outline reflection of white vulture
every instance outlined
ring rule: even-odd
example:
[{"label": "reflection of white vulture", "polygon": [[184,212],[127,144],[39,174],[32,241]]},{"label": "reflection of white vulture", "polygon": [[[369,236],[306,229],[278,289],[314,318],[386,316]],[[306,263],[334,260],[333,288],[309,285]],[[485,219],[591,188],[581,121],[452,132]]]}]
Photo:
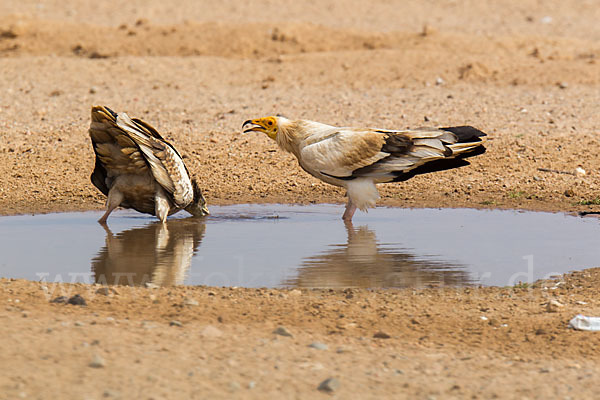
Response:
[{"label": "reflection of white vulture", "polygon": [[411,130],[386,130],[365,128],[337,127],[306,120],[290,120],[279,116],[248,120],[243,125],[244,132],[256,131],[266,133],[271,139],[275,140],[280,148],[295,155],[300,165],[306,172],[327,183],[346,188],[348,196],[348,203],[343,218],[347,221],[351,220],[357,207],[364,211],[369,207],[373,207],[379,197],[375,184],[380,183],[404,181],[415,175],[459,167],[470,164],[463,158],[483,153],[486,134],[470,126],[439,128],[423,128]]},{"label": "reflection of white vulture", "polygon": [[208,215],[205,200],[195,179],[191,179],[188,171],[181,157],[175,148],[163,139],[159,133],[150,125],[138,119],[131,119],[124,113],[117,114],[107,107],[96,106],[92,108],[91,116],[92,120],[89,131],[96,157],[95,169],[91,177],[92,182],[107,198],[107,210],[99,222],[104,223],[112,211],[117,207],[132,208],[140,212],[157,216],[163,223],[167,217],[183,209],[195,216]]},{"label": "reflection of white vulture", "polygon": [[329,250],[321,254],[310,257],[304,259],[302,265],[298,270],[298,276],[283,283],[287,286],[322,288],[335,288],[358,287],[372,288],[385,287],[421,287],[429,285],[439,285],[462,286],[470,284],[468,273],[463,271],[463,267],[434,260],[420,259],[403,249],[396,249],[378,244],[375,233],[366,226],[355,228],[350,224],[346,224],[348,239],[347,244],[331,245]]},{"label": "reflection of white vulture", "polygon": [[171,219],[168,224],[154,223],[142,227],[124,231],[114,235],[106,225],[106,246],[99,251],[97,255],[92,261],[92,269],[97,283],[112,284],[139,285],[149,282],[161,286],[179,285],[183,283],[191,264],[193,255],[197,250],[205,233],[205,224],[191,219]]}]

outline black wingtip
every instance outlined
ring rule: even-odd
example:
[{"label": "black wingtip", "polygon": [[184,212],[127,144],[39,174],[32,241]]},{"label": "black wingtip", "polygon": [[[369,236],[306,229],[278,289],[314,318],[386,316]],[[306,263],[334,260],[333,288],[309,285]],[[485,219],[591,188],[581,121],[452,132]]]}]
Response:
[{"label": "black wingtip", "polygon": [[480,141],[480,138],[487,136],[487,134],[471,126],[458,126],[454,127],[445,127],[440,129],[451,132],[456,135],[459,140],[458,142],[460,143],[476,141]]},{"label": "black wingtip", "polygon": [[116,119],[118,116],[118,114],[108,107],[106,106],[103,107],[110,113],[112,117]]}]

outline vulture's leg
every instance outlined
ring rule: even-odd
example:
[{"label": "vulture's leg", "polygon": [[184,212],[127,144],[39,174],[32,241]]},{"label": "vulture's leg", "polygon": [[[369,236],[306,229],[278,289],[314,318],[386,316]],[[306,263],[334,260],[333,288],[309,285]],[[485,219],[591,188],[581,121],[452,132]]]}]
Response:
[{"label": "vulture's leg", "polygon": [[355,206],[349,198],[346,207],[345,211],[342,217],[343,220],[347,222],[351,222],[357,207]]},{"label": "vulture's leg", "polygon": [[98,221],[101,224],[106,224],[107,219],[111,212],[119,206],[123,199],[123,195],[116,187],[112,187],[109,191],[107,198],[106,205],[107,210],[104,214]]}]

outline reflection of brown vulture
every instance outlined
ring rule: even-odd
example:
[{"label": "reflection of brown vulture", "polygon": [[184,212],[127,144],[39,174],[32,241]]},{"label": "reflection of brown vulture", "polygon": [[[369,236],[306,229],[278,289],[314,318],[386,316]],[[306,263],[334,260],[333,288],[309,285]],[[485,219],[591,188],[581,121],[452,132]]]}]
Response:
[{"label": "reflection of brown vulture", "polygon": [[421,287],[431,285],[464,286],[472,283],[469,279],[468,273],[460,266],[418,258],[411,254],[377,244],[375,233],[366,226],[355,228],[350,224],[346,224],[348,239],[348,244],[332,245],[331,249],[321,254],[306,258],[298,270],[298,276],[287,281],[284,285],[289,286],[325,288],[356,287]]},{"label": "reflection of brown vulture", "polygon": [[115,235],[106,227],[106,246],[101,249],[92,261],[92,269],[97,283],[108,284],[135,285],[142,285],[148,282],[160,286],[180,285],[184,282],[193,257],[204,235],[206,225],[192,218],[170,220],[167,224],[157,223],[152,223],[143,227],[127,230]]}]

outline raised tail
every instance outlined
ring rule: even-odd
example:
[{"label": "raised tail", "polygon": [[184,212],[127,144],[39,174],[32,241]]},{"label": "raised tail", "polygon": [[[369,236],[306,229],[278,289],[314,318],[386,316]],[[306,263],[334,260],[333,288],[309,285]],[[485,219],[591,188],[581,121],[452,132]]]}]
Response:
[{"label": "raised tail", "polygon": [[441,130],[447,131],[452,133],[457,137],[458,141],[454,144],[448,146],[452,151],[454,155],[457,155],[467,153],[472,153],[467,156],[471,156],[481,154],[486,151],[483,145],[487,139],[487,134],[471,126],[458,126],[456,127],[449,127],[441,128]]}]

